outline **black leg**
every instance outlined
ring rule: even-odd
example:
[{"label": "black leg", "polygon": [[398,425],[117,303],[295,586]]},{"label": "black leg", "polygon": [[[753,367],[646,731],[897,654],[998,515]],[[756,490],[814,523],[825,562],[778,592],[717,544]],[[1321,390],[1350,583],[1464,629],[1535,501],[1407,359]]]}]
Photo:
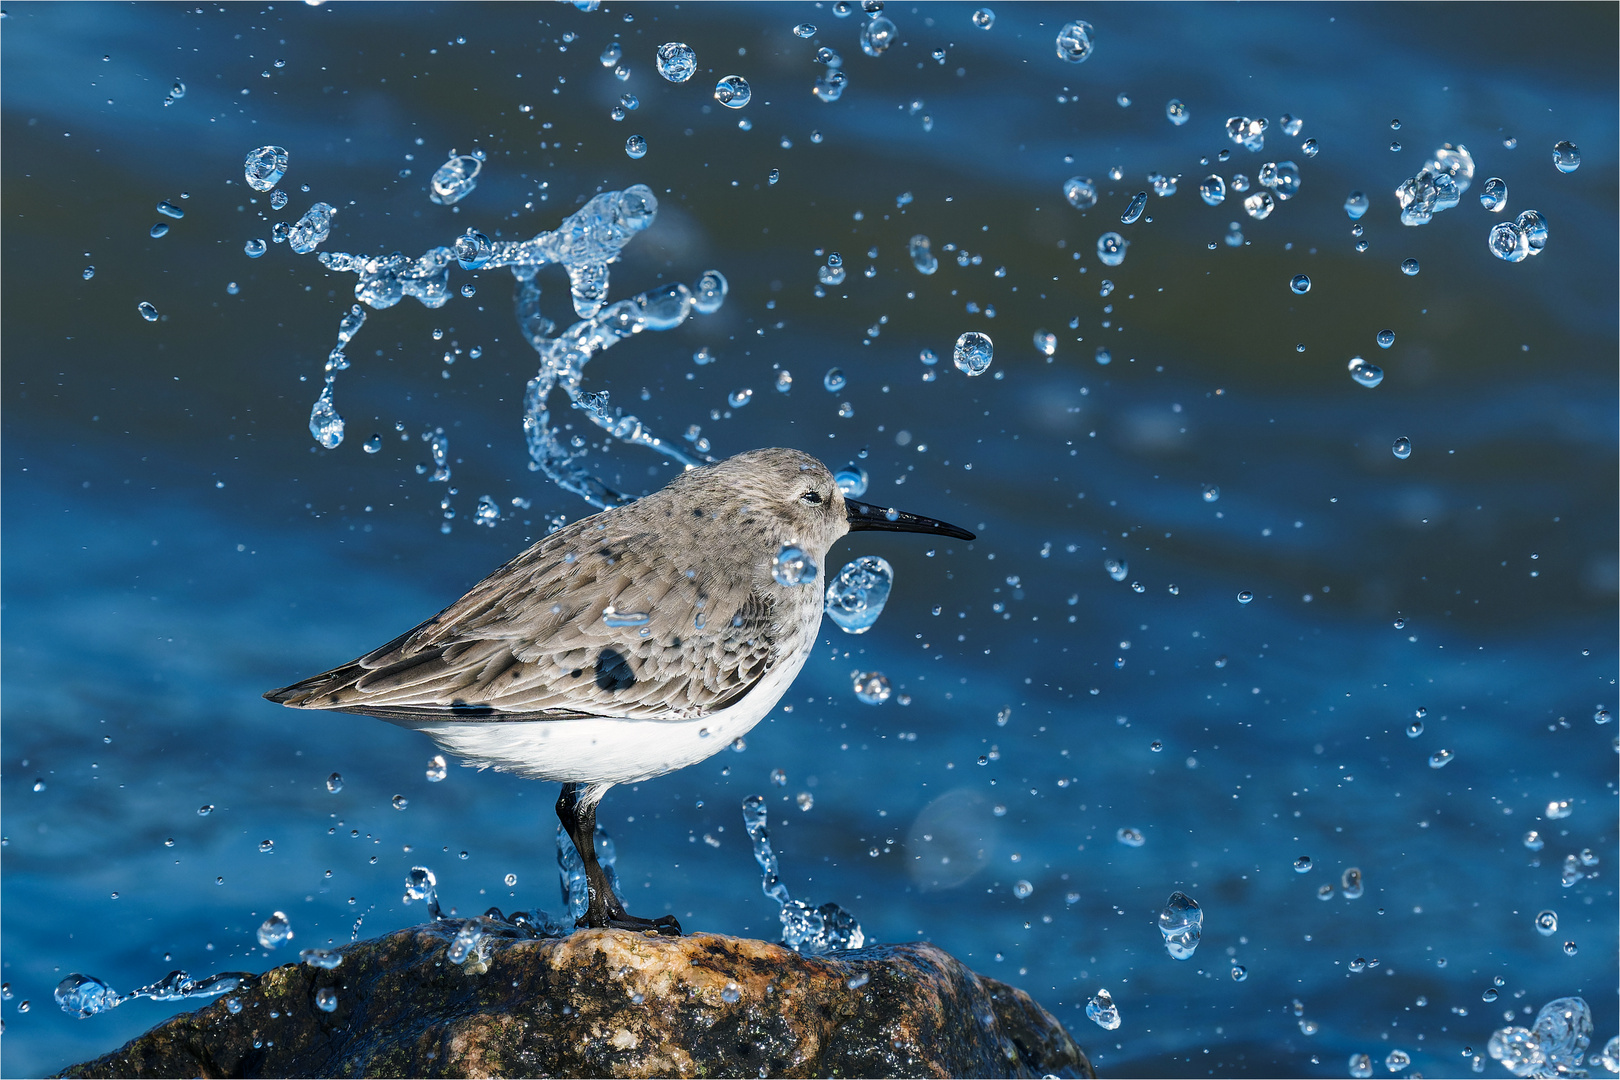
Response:
[{"label": "black leg", "polygon": [[650,920],[629,915],[609,883],[599,863],[594,843],[596,808],[600,795],[590,799],[591,791],[581,792],[579,784],[565,782],[556,805],[557,815],[583,861],[589,898],[587,912],[576,925],[593,928],[606,927],[656,933],[667,936],[680,936],[681,928],[673,915]]}]

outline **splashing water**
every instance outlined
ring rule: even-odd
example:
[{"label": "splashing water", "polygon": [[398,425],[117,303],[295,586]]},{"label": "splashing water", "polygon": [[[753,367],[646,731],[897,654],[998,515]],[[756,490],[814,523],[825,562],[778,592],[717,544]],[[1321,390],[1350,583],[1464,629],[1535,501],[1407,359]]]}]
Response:
[{"label": "splashing water", "polygon": [[[524,337],[540,358],[540,370],[525,389],[523,424],[532,467],[544,472],[561,487],[599,508],[629,501],[591,473],[582,463],[588,448],[572,449],[553,431],[548,399],[559,388],[590,420],[620,442],[647,447],[688,468],[704,462],[656,435],[634,416],[610,407],[605,394],[586,395],[581,388],[584,367],[596,354],[637,333],[677,327],[693,313],[712,314],[722,306],[729,286],[719,271],[707,271],[692,286],[671,283],[608,305],[609,265],[628,242],[654,223],[658,200],[647,186],[636,184],[628,189],[598,194],[554,229],[523,241],[491,240],[473,232],[456,241],[456,247],[434,247],[415,259],[396,253],[375,258],[331,251],[317,257],[328,270],[356,274],[355,298],[368,307],[381,310],[410,297],[433,309],[450,301],[449,268],[469,257],[485,269],[510,268],[518,283],[514,314]],[[542,314],[536,275],[541,267],[560,263],[568,273],[574,310],[581,320],[554,335],[555,323]],[[341,441],[341,420],[331,402],[331,371],[317,417],[312,413],[312,433],[324,446],[335,435]],[[340,327],[340,345],[360,327]]]},{"label": "splashing water", "polygon": [[833,951],[859,949],[864,945],[865,935],[857,920],[837,904],[830,901],[814,909],[803,901],[792,899],[787,888],[780,880],[778,861],[770,843],[767,825],[768,813],[763,796],[751,795],[741,803],[744,821],[762,874],[762,892],[781,906],[782,943],[802,955],[822,955]]},{"label": "splashing water", "polygon": [[884,558],[869,555],[860,557],[845,564],[829,583],[825,596],[825,611],[845,633],[863,634],[873,626],[882,612],[893,586],[893,568]]},{"label": "splashing water", "polygon": [[1582,1060],[1590,1043],[1593,1028],[1590,1009],[1581,997],[1563,997],[1548,1003],[1540,1010],[1531,1029],[1509,1026],[1493,1031],[1488,1043],[1488,1053],[1516,1076],[1582,1076]]},{"label": "splashing water", "polygon": [[56,1003],[64,1012],[82,1019],[105,1012],[140,997],[146,997],[156,1001],[171,1001],[212,997],[254,985],[257,976],[248,972],[223,972],[194,981],[184,970],[175,970],[157,982],[119,996],[109,985],[91,976],[73,973],[59,983],[54,994]]},{"label": "splashing water", "polygon": [[436,877],[431,870],[425,867],[413,867],[407,876],[405,890],[402,901],[407,904],[414,900],[421,900],[427,905],[430,918],[436,921],[444,918],[437,894]]},{"label": "splashing water", "polygon": [[1172,894],[1158,917],[1158,926],[1164,939],[1166,948],[1172,957],[1178,960],[1190,959],[1197,948],[1201,934],[1203,914],[1197,902],[1178,890]]}]

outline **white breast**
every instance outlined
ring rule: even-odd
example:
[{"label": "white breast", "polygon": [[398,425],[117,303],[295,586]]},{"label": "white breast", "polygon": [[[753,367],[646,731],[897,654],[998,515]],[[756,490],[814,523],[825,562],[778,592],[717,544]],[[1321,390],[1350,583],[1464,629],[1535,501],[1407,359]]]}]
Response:
[{"label": "white breast", "polygon": [[611,718],[509,722],[451,723],[419,727],[441,747],[472,765],[548,781],[586,783],[637,783],[707,759],[753,728],[773,708],[801,670],[816,639],[812,629],[797,651],[779,660],[740,701],[708,716],[689,720],[639,720]]}]

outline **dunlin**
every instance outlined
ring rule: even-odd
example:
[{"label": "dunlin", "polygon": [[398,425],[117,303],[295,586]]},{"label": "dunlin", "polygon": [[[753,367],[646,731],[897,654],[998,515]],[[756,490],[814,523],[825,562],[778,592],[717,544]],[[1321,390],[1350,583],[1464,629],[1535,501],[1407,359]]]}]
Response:
[{"label": "dunlin", "polygon": [[640,782],[706,759],[751,729],[774,707],[802,667],[815,642],[823,611],[822,574],[793,585],[778,581],[778,558],[787,546],[797,547],[819,568],[833,543],[850,531],[877,530],[937,534],[971,541],[973,534],[944,522],[846,499],[823,463],[795,449],[761,449],[687,471],[655,494],[574,522],[528,548],[439,614],[350,663],[263,696],[290,707],[363,713],[423,731],[445,750],[472,764],[563,784],[556,812],[584,861],[590,901],[581,925],[680,934],[675,918],[643,919],[627,914],[598,863],[593,842],[597,804],[613,784]]}]

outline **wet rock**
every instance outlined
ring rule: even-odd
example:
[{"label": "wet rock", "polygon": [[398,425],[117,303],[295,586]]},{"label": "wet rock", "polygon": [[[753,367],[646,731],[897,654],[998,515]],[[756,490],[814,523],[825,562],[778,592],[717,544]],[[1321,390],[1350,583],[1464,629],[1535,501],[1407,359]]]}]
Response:
[{"label": "wet rock", "polygon": [[[62,1072],[75,1077],[200,1076],[876,1076],[1095,1076],[1087,1058],[1055,1018],[1023,992],[975,973],[927,942],[880,946],[827,957],[803,957],[776,944],[707,933],[672,940],[613,930],[586,930],[558,939],[485,938],[461,965],[446,956],[461,920],[445,920],[344,947],[342,964],[330,971],[292,964],[265,973],[232,1014],[225,999],[166,1021],[113,1053]],[[326,990],[337,995],[333,1012],[317,1006]]]}]

